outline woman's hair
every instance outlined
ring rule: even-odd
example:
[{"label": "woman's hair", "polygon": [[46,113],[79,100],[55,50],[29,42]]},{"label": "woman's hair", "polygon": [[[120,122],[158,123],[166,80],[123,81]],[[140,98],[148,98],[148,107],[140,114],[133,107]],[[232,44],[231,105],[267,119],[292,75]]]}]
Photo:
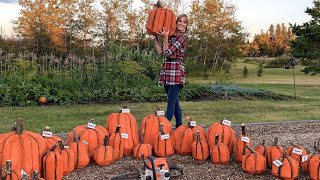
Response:
[{"label": "woman's hair", "polygon": [[[188,27],[189,22],[188,15],[186,14],[180,14],[177,18],[176,22],[177,24],[179,20],[184,17],[186,18],[186,22]],[[187,27],[186,28],[185,33],[189,32],[188,31]],[[177,29],[176,28],[176,30],[177,30]]]}]

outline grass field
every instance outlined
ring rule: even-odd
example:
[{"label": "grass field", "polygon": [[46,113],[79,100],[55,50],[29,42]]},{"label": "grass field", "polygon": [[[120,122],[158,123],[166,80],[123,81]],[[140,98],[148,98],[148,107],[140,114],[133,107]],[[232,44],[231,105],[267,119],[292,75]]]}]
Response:
[{"label": "grass field", "polygon": [[[213,122],[217,121],[223,117],[230,119],[233,123],[271,121],[299,120],[320,119],[320,76],[315,76],[305,75],[299,71],[301,67],[296,70],[296,74],[297,86],[296,84],[297,99],[293,99],[284,101],[266,100],[245,100],[241,101],[231,100],[227,101],[225,100],[203,101],[198,102],[186,101],[181,103],[184,116],[189,115],[201,125],[209,125]],[[159,105],[163,110],[166,106],[165,102],[159,103],[133,103],[81,105],[59,106],[12,107],[0,107],[0,116],[1,120],[0,133],[7,132],[11,127],[16,118],[21,117],[25,119],[25,129],[40,132],[46,125],[51,126],[53,132],[69,132],[74,126],[86,123],[88,119],[93,118],[96,120],[97,124],[105,126],[106,117],[112,113],[117,111],[124,105],[128,105],[132,112],[136,117],[139,124],[144,116],[154,112],[156,105]],[[293,95],[292,76],[292,70],[278,69],[268,69],[264,68],[263,77],[256,77],[257,65],[240,62],[232,69],[233,77],[232,84],[243,87],[267,89],[276,92],[288,95]],[[202,84],[215,83],[215,76],[210,76],[206,81],[201,77],[186,77],[190,82]],[[247,66],[249,73],[249,78],[243,78],[242,75],[243,66]]]}]

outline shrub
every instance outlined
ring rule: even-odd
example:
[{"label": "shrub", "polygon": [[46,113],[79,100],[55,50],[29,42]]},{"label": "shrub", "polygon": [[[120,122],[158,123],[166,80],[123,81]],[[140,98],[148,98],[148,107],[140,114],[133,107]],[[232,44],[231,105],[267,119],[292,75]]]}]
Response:
[{"label": "shrub", "polygon": [[263,67],[268,68],[281,68],[288,64],[288,62],[290,58],[290,57],[286,55],[282,55],[282,56],[274,58],[275,59],[268,60],[265,66]]}]

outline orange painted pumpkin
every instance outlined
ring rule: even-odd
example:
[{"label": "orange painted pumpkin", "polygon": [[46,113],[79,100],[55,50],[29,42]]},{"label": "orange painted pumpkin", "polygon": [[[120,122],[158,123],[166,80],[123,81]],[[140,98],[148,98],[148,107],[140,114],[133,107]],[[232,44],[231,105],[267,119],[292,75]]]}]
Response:
[{"label": "orange painted pumpkin", "polygon": [[47,180],[60,180],[63,178],[63,174],[64,170],[63,163],[64,163],[61,155],[59,152],[59,151],[54,150],[57,148],[58,144],[57,144],[54,146],[48,151],[43,155],[42,160],[42,166],[43,177]]},{"label": "orange painted pumpkin", "polygon": [[69,143],[70,148],[73,150],[75,156],[74,161],[75,168],[78,169],[83,168],[88,165],[90,161],[88,147],[87,142],[83,141],[79,141],[79,139],[77,133],[75,129],[73,129],[73,141]]},{"label": "orange painted pumpkin", "polygon": [[193,121],[188,115],[187,119],[186,117],[187,125],[182,125],[177,128],[172,134],[171,136],[173,144],[173,147],[176,154],[189,155],[193,154],[192,153],[192,150],[191,145],[195,139],[193,138],[195,137],[197,132],[199,132],[200,138],[200,140],[205,140],[206,138],[206,134],[202,127],[198,125],[197,126],[195,121]]},{"label": "orange painted pumpkin", "polygon": [[106,166],[112,164],[115,160],[115,153],[112,147],[108,145],[109,136],[105,136],[104,141],[104,145],[98,148],[94,151],[94,159],[98,165],[102,166]]},{"label": "orange painted pumpkin", "polygon": [[294,159],[286,154],[286,151],[283,151],[283,155],[279,157],[274,159],[272,163],[272,174],[276,177],[282,179],[290,180],[297,179],[299,174],[299,162],[298,162]]},{"label": "orange painted pumpkin", "polygon": [[[91,119],[88,124],[80,126],[75,127],[75,129],[79,138],[79,141],[84,141],[88,143],[89,155],[89,157],[93,157],[93,150],[103,145],[103,141],[105,136],[109,136],[109,132],[102,126],[94,124],[93,121],[95,120]],[[68,138],[68,142],[72,142],[74,140],[72,130],[69,134]]]},{"label": "orange painted pumpkin", "polygon": [[161,157],[167,157],[173,154],[174,152],[174,151],[170,134],[166,134],[163,130],[163,125],[164,124],[160,123],[160,132],[157,139],[156,140],[154,144],[154,151],[156,155],[156,156]]},{"label": "orange painted pumpkin", "polygon": [[129,112],[126,113],[125,111],[130,111],[125,106],[121,111],[117,113],[113,113],[107,118],[106,123],[106,129],[109,131],[110,135],[115,133],[117,125],[119,125],[123,128],[120,129],[120,133],[123,139],[122,138],[123,144],[123,153],[126,157],[132,155],[134,147],[139,144],[139,139],[138,134],[137,123],[135,117]]},{"label": "orange painted pumpkin", "polygon": [[302,161],[301,166],[304,171],[305,172],[309,172],[309,162],[312,157],[316,155],[317,155],[318,151],[317,142],[314,142],[313,151],[314,152],[309,154],[303,158],[303,163]]},{"label": "orange painted pumpkin", "polygon": [[245,145],[246,149],[247,149],[251,152],[246,153],[242,158],[242,167],[243,171],[249,174],[260,174],[266,171],[266,158],[261,154],[255,151],[250,147],[247,145]]},{"label": "orange painted pumpkin", "polygon": [[163,8],[160,4],[159,1],[155,6],[156,8],[152,10],[149,14],[147,21],[146,28],[148,33],[152,35],[156,35],[161,33],[163,27],[166,32],[169,30],[169,36],[171,36],[174,34],[176,27],[176,17],[174,13],[171,10]]},{"label": "orange painted pumpkin", "polygon": [[141,144],[137,145],[134,149],[133,152],[133,154],[135,158],[141,160],[141,155],[144,154],[147,158],[147,156],[151,156],[152,154],[152,146],[149,144],[144,143],[143,136],[142,134],[141,139]]},{"label": "orange painted pumpkin", "polygon": [[223,143],[219,143],[219,134],[216,134],[215,137],[215,141],[214,145],[211,146],[210,151],[211,161],[215,164],[227,164],[230,160],[230,155],[228,147],[224,144]]},{"label": "orange painted pumpkin", "polygon": [[255,147],[254,150],[262,155],[267,159],[267,149],[271,147],[267,146],[265,146],[265,139],[263,139],[262,144]]},{"label": "orange painted pumpkin", "polygon": [[230,157],[233,151],[235,140],[235,135],[234,130],[230,127],[232,126],[227,125],[227,121],[224,117],[219,123],[214,123],[209,127],[208,132],[207,141],[210,147],[213,145],[215,145],[215,138],[217,133],[219,136],[219,143],[221,143],[225,144],[228,148],[230,155]]},{"label": "orange painted pumpkin", "polygon": [[116,131],[116,133],[111,135],[109,141],[109,145],[113,148],[115,157],[115,160],[118,160],[122,158],[123,156],[123,138],[122,140],[120,132],[121,126],[118,125]]},{"label": "orange painted pumpkin", "polygon": [[307,155],[307,153],[306,149],[302,146],[298,146],[293,143],[290,141],[289,141],[292,146],[288,147],[287,150],[287,154],[293,158],[297,161],[298,161],[300,166],[302,166],[302,157]]},{"label": "orange painted pumpkin", "polygon": [[12,128],[13,132],[6,133],[0,135],[0,162],[1,167],[5,166],[7,160],[11,160],[12,170],[20,173],[23,169],[30,178],[33,171],[41,171],[41,156],[45,153],[47,149],[45,140],[40,134],[28,131],[24,131],[23,126],[23,121],[20,117],[16,122],[14,127]]},{"label": "orange painted pumpkin", "polygon": [[42,104],[44,104],[48,101],[47,100],[45,97],[41,96],[38,98],[38,102]]},{"label": "orange painted pumpkin", "polygon": [[59,139],[57,143],[58,143],[58,147],[56,149],[60,154],[62,158],[63,164],[63,175],[66,176],[68,175],[74,170],[75,166],[75,154],[73,150],[69,146],[65,146],[61,139]]},{"label": "orange painted pumpkin", "polygon": [[242,158],[245,154],[250,152],[250,151],[246,146],[247,144],[250,148],[251,147],[253,143],[251,138],[250,137],[246,135],[245,126],[245,124],[243,122],[242,125],[241,123],[242,133],[236,140],[235,156],[237,164],[242,162]]},{"label": "orange painted pumpkin", "polygon": [[198,132],[194,135],[196,136],[196,140],[191,144],[192,154],[193,158],[200,161],[203,161],[207,159],[209,155],[209,147],[206,141],[205,140],[201,140],[200,133],[200,131],[196,131]]},{"label": "orange painted pumpkin", "polygon": [[278,146],[278,137],[275,137],[274,140],[273,146],[270,147],[270,150],[268,147],[267,152],[267,162],[269,166],[270,167],[274,166],[272,165],[274,160],[282,156],[284,149],[282,146]]}]

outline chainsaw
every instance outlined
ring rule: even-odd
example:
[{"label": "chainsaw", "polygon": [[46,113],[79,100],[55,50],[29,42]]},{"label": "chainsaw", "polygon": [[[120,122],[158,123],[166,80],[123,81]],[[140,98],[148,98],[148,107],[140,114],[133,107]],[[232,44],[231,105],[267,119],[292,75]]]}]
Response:
[{"label": "chainsaw", "polygon": [[[149,162],[146,162],[144,158],[144,154],[142,154],[142,160],[144,165],[143,172],[139,172],[141,171],[120,175],[108,176],[110,180],[121,180],[130,179],[151,180],[168,180],[173,177],[177,177],[183,175],[183,171],[179,168],[174,166],[169,166],[164,158],[158,158],[154,159],[152,156],[148,156]],[[179,174],[172,174],[173,171],[179,171]]]}]

